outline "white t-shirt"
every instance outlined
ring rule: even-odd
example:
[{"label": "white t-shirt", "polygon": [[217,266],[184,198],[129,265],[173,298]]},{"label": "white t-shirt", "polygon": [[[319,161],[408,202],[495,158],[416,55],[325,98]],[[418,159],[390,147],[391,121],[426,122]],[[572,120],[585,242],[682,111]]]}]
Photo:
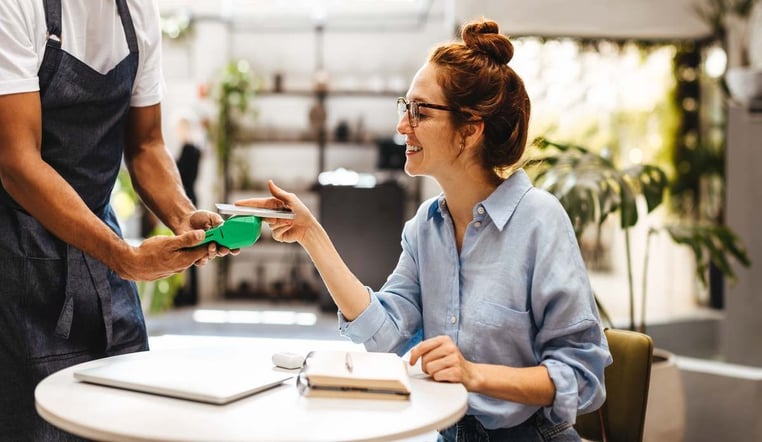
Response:
[{"label": "white t-shirt", "polygon": [[[47,28],[43,0],[0,0],[0,95],[39,91],[39,80],[37,74],[45,52]],[[62,49],[101,73],[106,73],[127,56],[129,52],[123,26],[114,0],[62,0]],[[161,61],[161,35],[158,6],[156,0],[126,0],[134,24],[139,52],[139,64],[130,105],[137,108],[161,102],[164,88]]]}]

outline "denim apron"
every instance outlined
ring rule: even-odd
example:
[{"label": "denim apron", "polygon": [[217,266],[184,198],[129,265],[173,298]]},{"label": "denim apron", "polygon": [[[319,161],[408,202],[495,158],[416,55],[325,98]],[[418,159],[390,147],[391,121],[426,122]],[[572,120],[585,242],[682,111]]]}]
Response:
[{"label": "denim apron", "polygon": [[[59,431],[39,418],[35,412],[33,391],[37,383],[49,374],[80,362],[117,354],[147,350],[147,333],[135,284],[120,278],[101,262],[56,238],[14,201],[0,184],[0,440],[68,440],[77,438]],[[138,44],[126,0],[115,0],[129,48],[129,55],[108,73],[101,74],[61,49],[61,0],[44,0],[48,38],[42,63],[38,72],[42,110],[42,138],[41,155],[76,191],[91,211],[121,237],[121,231],[109,201],[122,160],[131,94],[138,67]]]}]

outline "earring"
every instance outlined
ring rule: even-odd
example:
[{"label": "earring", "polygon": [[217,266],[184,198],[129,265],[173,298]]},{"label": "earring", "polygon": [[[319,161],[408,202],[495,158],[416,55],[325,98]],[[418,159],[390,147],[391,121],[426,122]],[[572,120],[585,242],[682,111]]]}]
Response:
[{"label": "earring", "polygon": [[459,154],[463,154],[462,153],[465,147],[465,141],[461,141],[459,145]]}]

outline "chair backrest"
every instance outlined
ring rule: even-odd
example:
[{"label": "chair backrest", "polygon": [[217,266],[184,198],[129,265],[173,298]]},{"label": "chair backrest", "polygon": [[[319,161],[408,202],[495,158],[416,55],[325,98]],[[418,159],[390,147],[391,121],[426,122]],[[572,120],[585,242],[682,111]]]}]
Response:
[{"label": "chair backrest", "polygon": [[[636,332],[608,328],[605,332],[612,357],[614,362],[605,369],[605,382],[607,398],[600,411],[590,413],[578,416],[575,428],[582,438],[595,441],[622,442],[641,442],[643,437],[653,352],[653,341],[648,335]],[[601,425],[605,426],[605,440],[602,432]]]}]

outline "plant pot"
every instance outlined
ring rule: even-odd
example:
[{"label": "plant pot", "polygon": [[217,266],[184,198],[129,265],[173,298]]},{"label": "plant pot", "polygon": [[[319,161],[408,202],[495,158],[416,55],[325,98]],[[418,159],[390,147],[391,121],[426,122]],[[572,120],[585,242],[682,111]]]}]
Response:
[{"label": "plant pot", "polygon": [[651,372],[648,403],[645,422],[644,441],[649,442],[683,442],[685,430],[685,397],[681,374],[677,365],[675,355],[669,352],[658,348],[653,351],[653,363]]},{"label": "plant pot", "polygon": [[752,99],[756,97],[762,97],[762,69],[749,67],[736,67],[728,69],[725,75],[725,80],[732,98],[739,102],[745,106],[749,105]]}]

